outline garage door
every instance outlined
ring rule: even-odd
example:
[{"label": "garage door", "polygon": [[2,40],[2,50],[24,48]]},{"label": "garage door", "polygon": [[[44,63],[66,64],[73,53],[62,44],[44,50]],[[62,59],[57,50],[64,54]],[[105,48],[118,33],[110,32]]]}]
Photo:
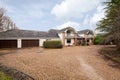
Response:
[{"label": "garage door", "polygon": [[39,45],[39,40],[22,40],[22,47],[38,47]]},{"label": "garage door", "polygon": [[0,48],[17,48],[17,40],[0,40]]}]

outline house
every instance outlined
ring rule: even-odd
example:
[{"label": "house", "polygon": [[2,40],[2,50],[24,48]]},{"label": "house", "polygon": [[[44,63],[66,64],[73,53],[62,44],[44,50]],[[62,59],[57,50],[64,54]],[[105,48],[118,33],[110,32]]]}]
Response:
[{"label": "house", "polygon": [[4,32],[0,32],[0,48],[15,48],[30,47],[37,47],[41,46],[39,47],[43,46],[43,42],[47,40],[61,40],[64,47],[65,46],[75,46],[79,45],[83,42],[88,42],[89,44],[93,44],[94,36],[93,32],[90,30],[77,31],[73,28],[71,27],[67,27],[65,28],[60,30],[52,29],[47,32],[42,31],[38,31],[22,30],[16,30],[18,29],[5,31]]},{"label": "house", "polygon": [[92,30],[86,29],[87,30],[78,31],[78,35],[84,38],[83,40],[86,40],[84,41],[90,45],[92,45],[94,42],[94,34]]}]

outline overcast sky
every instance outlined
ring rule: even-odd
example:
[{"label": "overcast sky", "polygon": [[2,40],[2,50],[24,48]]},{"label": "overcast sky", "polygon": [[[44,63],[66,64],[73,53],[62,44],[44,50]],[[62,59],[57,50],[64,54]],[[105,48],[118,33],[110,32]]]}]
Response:
[{"label": "overcast sky", "polygon": [[74,27],[77,30],[90,29],[94,30],[96,26],[96,22],[100,20],[104,17],[104,12],[102,2],[106,0],[0,0],[0,7],[4,7],[7,10],[6,15],[8,15],[13,21],[20,29],[35,30],[48,31],[46,30],[53,29],[59,29],[70,26]]}]

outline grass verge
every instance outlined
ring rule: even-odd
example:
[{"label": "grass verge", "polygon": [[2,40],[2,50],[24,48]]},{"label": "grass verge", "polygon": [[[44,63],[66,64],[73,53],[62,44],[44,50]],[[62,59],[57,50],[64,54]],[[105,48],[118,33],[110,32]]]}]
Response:
[{"label": "grass verge", "polygon": [[5,73],[0,72],[0,80],[13,80],[11,78],[4,74]]}]

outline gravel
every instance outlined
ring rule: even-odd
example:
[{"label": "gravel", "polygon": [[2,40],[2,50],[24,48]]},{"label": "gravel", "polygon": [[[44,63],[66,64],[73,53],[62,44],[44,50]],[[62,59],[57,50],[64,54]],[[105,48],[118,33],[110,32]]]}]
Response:
[{"label": "gravel", "polygon": [[[10,50],[6,51],[11,53],[14,52],[14,54],[8,54],[1,56],[0,57],[0,63],[1,63],[9,67],[11,67],[23,72],[31,76],[37,80],[97,80],[119,80],[120,78],[120,69],[109,66],[109,64],[112,64],[112,62],[104,60],[101,55],[98,54],[98,50],[104,46],[96,46],[92,45],[94,46],[79,46],[69,47],[65,47],[62,49],[52,49],[34,48],[30,48],[18,49],[11,52]],[[1,54],[1,50],[0,52]]]}]

